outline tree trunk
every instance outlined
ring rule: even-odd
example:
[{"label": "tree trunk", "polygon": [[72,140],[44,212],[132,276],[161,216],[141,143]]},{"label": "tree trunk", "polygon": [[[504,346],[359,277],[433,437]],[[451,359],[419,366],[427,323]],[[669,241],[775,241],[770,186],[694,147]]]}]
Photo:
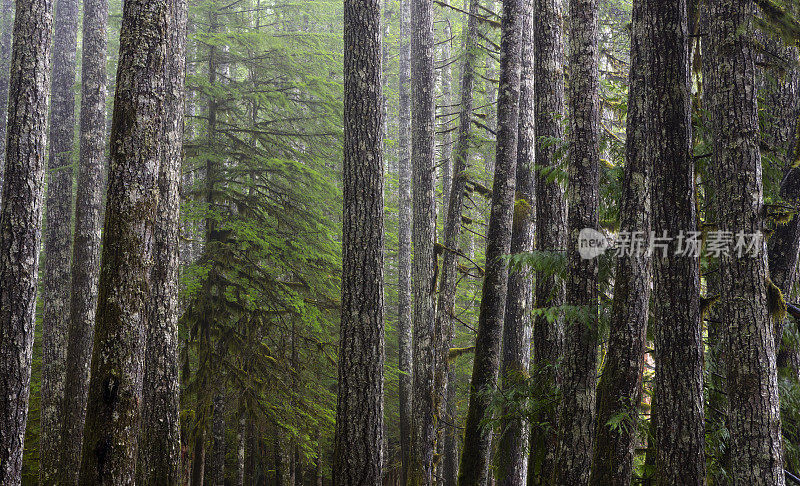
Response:
[{"label": "tree trunk", "polygon": [[208,464],[209,469],[206,475],[209,480],[210,486],[223,486],[225,478],[225,461],[226,451],[225,428],[225,403],[224,380],[218,380],[212,405],[213,406],[212,417],[212,437],[211,460]]},{"label": "tree trunk", "polygon": [[47,166],[47,186],[43,258],[44,268],[42,301],[44,309],[42,321],[43,334],[42,355],[40,460],[39,477],[42,485],[55,484],[59,479],[61,469],[58,464],[60,453],[65,383],[69,309],[72,194],[73,184],[73,160],[75,125],[75,94],[77,43],[79,5],[77,0],[58,0],[55,11],[52,54],[51,99],[49,130],[49,156]]},{"label": "tree trunk", "polygon": [[[535,158],[537,167],[536,220],[536,248],[540,251],[551,252],[564,251],[567,245],[566,206],[564,190],[559,182],[550,177],[550,173],[559,163],[561,155],[560,144],[548,142],[541,139],[561,140],[565,137],[562,122],[565,114],[564,85],[564,54],[562,34],[562,2],[558,0],[535,0],[534,17],[534,77],[536,134],[537,140]],[[553,476],[557,447],[557,426],[558,418],[556,402],[557,388],[561,380],[558,364],[563,346],[563,320],[552,322],[542,315],[535,317],[533,333],[534,350],[533,363],[534,382],[540,384],[537,395],[544,405],[532,421],[530,462],[528,476],[530,485],[549,484]],[[539,274],[536,279],[535,294],[535,309],[563,306],[565,297],[565,282],[555,275]]]},{"label": "tree trunk", "polygon": [[248,435],[247,436],[248,425],[246,412],[243,403],[240,403],[238,412],[237,429],[237,447],[236,480],[236,486],[245,486],[246,455],[246,447]]},{"label": "tree trunk", "polygon": [[169,0],[169,39],[165,70],[166,94],[164,112],[169,115],[164,120],[163,151],[159,176],[159,203],[155,232],[155,260],[152,272],[150,321],[147,329],[142,422],[139,450],[139,471],[137,485],[175,485],[179,484],[180,444],[179,402],[180,395],[179,372],[178,299],[180,204],[179,188],[183,158],[183,142],[187,20],[187,0]]},{"label": "tree trunk", "polygon": [[[720,317],[720,301],[714,305],[710,305],[703,316],[706,323],[709,344],[705,359],[705,366],[708,371],[704,383],[708,390],[707,411],[707,430],[723,432],[715,434],[719,445],[712,449],[707,460],[708,468],[708,484],[716,486],[729,484],[730,461],[731,455],[728,423],[729,411],[726,389],[726,346],[723,330],[725,326]],[[718,220],[716,200],[719,193],[718,183],[722,176],[721,169],[712,159],[712,163],[706,164],[702,182],[706,205],[704,217],[704,224],[715,224]],[[712,98],[718,89],[720,72],[715,63],[702,61],[702,100],[705,111],[704,124],[708,127],[713,126],[710,108],[713,104]],[[719,259],[707,258],[707,268],[704,272],[706,291],[706,298],[714,299],[721,295],[721,272]],[[711,14],[709,2],[702,2],[699,31],[708,32]],[[701,60],[714,58],[713,48],[707,36],[701,39]],[[656,453],[653,441],[649,442],[647,454],[648,465],[655,472],[655,459]],[[651,413],[651,424],[654,421]]]},{"label": "tree trunk", "polygon": [[[437,397],[441,397],[438,413],[453,418],[443,425],[445,437],[452,436],[457,437],[455,417],[451,417],[449,410],[455,410],[455,404],[450,405],[451,388],[449,381],[452,374],[447,357],[454,335],[454,317],[458,278],[457,268],[458,258],[456,251],[459,246],[464,205],[464,195],[468,178],[467,172],[469,153],[472,144],[471,131],[473,104],[473,94],[477,52],[479,1],[475,0],[466,0],[470,14],[467,20],[467,30],[463,33],[464,57],[461,73],[461,94],[459,118],[459,126],[450,183],[445,189],[448,196],[445,203],[444,249],[442,260],[435,328],[439,334],[435,391]],[[455,482],[457,478],[458,458],[453,456],[457,452],[446,445],[445,454],[449,455],[450,465],[445,464],[445,481]]]},{"label": "tree trunk", "polygon": [[[217,296],[220,277],[220,270],[213,260],[201,293],[210,308],[202,316],[198,326],[197,353],[198,355],[195,422],[192,473],[192,486],[202,486],[206,478],[206,470],[209,460],[206,446],[209,424],[213,420],[212,409],[214,361],[211,334],[211,327],[216,320],[215,307],[211,303]],[[212,216],[220,209],[218,202],[219,182],[219,161],[213,157],[208,157],[205,166],[205,203],[209,213],[205,219],[205,250],[209,250],[214,243],[220,244],[217,230],[217,219]],[[216,152],[219,141],[217,127],[220,102],[215,91],[208,94],[207,117],[207,149],[211,155]],[[224,64],[219,61],[218,44],[210,43],[208,54],[208,86],[216,86],[220,69],[224,70]],[[210,33],[221,34],[217,4],[209,4],[208,19]]]},{"label": "tree trunk", "polygon": [[434,251],[436,236],[435,164],[435,121],[434,36],[431,0],[411,0],[411,76],[412,143],[413,219],[412,238],[414,255],[412,269],[413,295],[413,366],[411,458],[408,476],[408,486],[428,485],[433,483],[434,451],[438,400],[435,394],[435,349],[436,345],[435,310],[435,273],[437,256]]},{"label": "tree trunk", "polygon": [[459,431],[457,426],[458,416],[456,380],[456,374],[454,370],[450,370],[447,385],[447,404],[445,417],[447,422],[445,427],[444,436],[444,453],[442,473],[444,486],[457,486],[459,463]]},{"label": "tree trunk", "polygon": [[[442,217],[442,229],[441,238],[444,239],[444,231],[452,186],[453,150],[453,135],[450,129],[452,122],[453,99],[452,86],[451,47],[453,38],[449,19],[444,22],[442,29],[442,40],[440,58],[440,81],[441,99],[439,108],[441,120],[439,129],[441,134],[440,145],[440,168],[442,183],[442,208],[440,212]],[[444,395],[441,400],[444,401]]]},{"label": "tree trunk", "polygon": [[[800,169],[792,167],[800,153],[799,124],[800,106],[797,95],[800,88],[800,71],[795,64],[798,59],[798,47],[786,47],[780,38],[764,34],[757,37],[768,54],[759,92],[769,110],[763,110],[764,126],[761,131],[762,139],[775,158],[782,162],[785,174],[780,187],[780,197],[786,204],[795,205],[800,201]],[[778,224],[773,235],[768,241],[770,278],[785,296],[790,294],[797,275],[797,265],[800,254],[800,219],[792,215],[790,220],[783,224]],[[787,374],[793,381],[797,381],[800,370],[790,366],[800,352],[792,339],[783,339],[786,318],[775,322],[775,334],[779,375],[781,370],[788,367]]]},{"label": "tree trunk", "polygon": [[[519,118],[516,180],[516,194],[511,245],[511,254],[534,251],[535,225],[535,108],[533,47],[533,0],[522,0],[520,8],[522,39],[522,59],[519,105]],[[533,277],[531,269],[522,269],[509,275],[508,292],[503,333],[503,349],[501,373],[502,387],[506,392],[520,391],[529,376],[531,337],[531,309],[533,302]],[[498,484],[505,486],[521,486],[527,483],[529,442],[529,424],[519,409],[520,404],[505,404],[501,425],[496,458]]]},{"label": "tree trunk", "polygon": [[489,474],[491,428],[482,426],[482,422],[486,419],[493,393],[496,389],[499,370],[501,345],[508,287],[508,264],[503,257],[510,252],[515,198],[519,124],[520,81],[522,62],[522,33],[524,8],[522,0],[504,0],[503,5],[497,147],[491,214],[487,236],[486,269],[483,287],[468,412],[465,428],[464,448],[459,476],[459,486],[473,486],[485,484]]},{"label": "tree trunk", "polygon": [[[197,426],[194,432],[193,456],[191,470],[191,479],[190,484],[193,486],[202,486],[203,484],[206,459],[205,438],[205,428],[202,421]],[[201,405],[201,399],[198,398],[198,409]]]},{"label": "tree trunk", "polygon": [[[733,253],[720,257],[720,290],[719,319],[724,325],[723,332],[727,357],[727,382],[731,459],[731,484],[763,485],[783,485],[785,481],[782,466],[781,422],[779,413],[775,342],[767,304],[767,257],[762,243],[756,256]],[[714,0],[709,4],[710,22],[708,38],[711,52],[704,57],[716,63],[718,84],[727,88],[715,90],[710,94],[714,144],[714,164],[720,174],[716,204],[718,230],[733,233],[755,234],[763,231],[763,203],[755,77],[754,47],[752,43],[754,3],[748,0],[726,1]]]},{"label": "tree trunk", "polygon": [[80,128],[80,147],[75,214],[75,228],[72,261],[71,296],[66,366],[65,397],[63,423],[59,477],[64,484],[75,485],[78,481],[82,440],[88,394],[90,361],[92,352],[99,279],[102,191],[102,175],[106,160],[106,124],[107,78],[106,67],[108,8],[107,0],[84,0],[83,23]]},{"label": "tree trunk", "polygon": [[[597,390],[597,406],[596,443],[593,456],[590,484],[598,486],[629,486],[632,477],[642,385],[652,270],[650,254],[638,252],[617,255],[614,291],[608,348],[603,371]],[[653,48],[650,32],[657,19],[647,0],[637,0],[633,7],[626,150],[626,162],[622,190],[620,214],[620,234],[632,234],[649,235],[651,230],[650,199],[652,165],[646,144],[654,142],[646,125],[652,115],[648,108],[649,94],[647,70],[652,67],[649,61]]]},{"label": "tree trunk", "polygon": [[401,21],[399,83],[399,121],[398,160],[398,286],[398,354],[399,376],[399,421],[401,452],[401,485],[406,486],[410,457],[412,386],[412,325],[411,274],[411,236],[412,214],[411,177],[411,109],[409,88],[411,76],[410,53],[410,0],[401,0]]},{"label": "tree trunk", "polygon": [[383,458],[383,368],[384,364],[383,227],[383,182],[380,5],[378,0],[346,0],[344,10],[345,81],[344,120],[344,197],[342,307],[340,330],[339,379],[334,462],[334,484],[344,486],[354,484],[379,484],[382,478]]},{"label": "tree trunk", "polygon": [[53,8],[51,0],[17,0],[10,85],[10,102],[8,108],[8,142],[5,163],[5,177],[0,215],[0,342],[4,343],[0,349],[0,410],[0,484],[19,484],[21,480],[24,433],[26,428],[34,332],[39,252],[41,236],[42,199],[44,186],[44,161],[49,83],[50,46]]},{"label": "tree trunk", "polygon": [[578,251],[579,233],[586,228],[599,229],[598,205],[599,201],[599,93],[598,50],[598,0],[569,0],[570,37],[568,61],[570,82],[567,93],[570,113],[568,215],[569,238],[567,248],[568,270],[566,304],[577,311],[567,313],[564,352],[562,399],[560,406],[558,457],[555,478],[558,485],[571,485],[587,484],[590,470],[595,422],[595,400],[598,314],[598,259],[583,259]]},{"label": "tree trunk", "polygon": [[2,10],[0,20],[0,138],[0,204],[2,201],[2,191],[4,176],[7,135],[7,119],[9,96],[9,87],[12,46],[14,23],[14,10],[15,12],[14,0],[2,0]]},{"label": "tree trunk", "polygon": [[[657,481],[666,484],[705,484],[703,376],[703,347],[699,300],[700,294],[699,259],[691,255],[680,255],[680,240],[668,246],[665,257],[657,248],[654,254],[654,273],[655,317],[654,324],[656,409],[653,417]],[[689,235],[697,229],[691,117],[690,64],[688,53],[688,26],[686,1],[671,5],[654,1],[646,3],[646,27],[653,40],[651,70],[647,89],[648,149],[653,166],[653,227],[656,238]]]},{"label": "tree trunk", "polygon": [[149,319],[148,292],[155,253],[154,235],[159,198],[159,176],[162,154],[165,85],[164,76],[166,46],[169,41],[167,0],[154,1],[128,0],[124,6],[116,96],[111,137],[111,166],[104,233],[97,318],[81,470],[81,484],[129,484],[134,482],[138,436],[140,428],[145,337]]}]

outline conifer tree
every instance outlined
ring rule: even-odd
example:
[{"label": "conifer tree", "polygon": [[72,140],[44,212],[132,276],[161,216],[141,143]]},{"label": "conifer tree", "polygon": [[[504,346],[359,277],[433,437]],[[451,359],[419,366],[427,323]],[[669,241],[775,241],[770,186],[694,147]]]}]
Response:
[{"label": "conifer tree", "polygon": [[28,413],[35,315],[44,180],[44,156],[46,144],[46,121],[49,96],[50,52],[53,5],[51,0],[17,0],[9,87],[8,128],[2,203],[0,210],[0,342],[4,343],[0,349],[0,427],[0,484],[20,484],[23,462],[23,445]]}]

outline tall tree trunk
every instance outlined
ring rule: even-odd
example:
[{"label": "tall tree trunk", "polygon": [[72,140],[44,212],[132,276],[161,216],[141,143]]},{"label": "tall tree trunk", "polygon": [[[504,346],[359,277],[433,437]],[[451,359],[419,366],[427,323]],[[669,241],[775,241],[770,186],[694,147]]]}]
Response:
[{"label": "tall tree trunk", "polygon": [[458,131],[450,183],[445,189],[447,196],[445,205],[444,248],[442,260],[435,328],[439,334],[435,388],[436,395],[444,397],[440,404],[438,412],[451,418],[445,424],[445,453],[449,456],[445,463],[445,481],[455,482],[457,478],[458,460],[454,449],[457,444],[452,440],[453,449],[447,446],[447,437],[452,436],[454,440],[459,434],[456,430],[455,419],[450,413],[456,409],[455,404],[450,404],[451,390],[454,397],[455,390],[450,385],[449,381],[453,373],[447,358],[454,334],[455,305],[458,279],[457,255],[464,209],[464,198],[468,177],[467,170],[470,149],[473,141],[471,135],[474,81],[477,56],[478,22],[479,0],[465,0],[470,12],[467,21],[467,28],[463,35],[464,57],[461,73],[461,94]]},{"label": "tall tree trunk", "polygon": [[484,485],[489,475],[491,430],[481,424],[487,417],[493,393],[496,389],[500,363],[501,342],[508,287],[508,265],[504,258],[511,250],[512,230],[514,215],[519,125],[519,109],[523,38],[522,34],[524,6],[522,0],[504,0],[503,5],[501,51],[500,86],[498,105],[498,125],[497,150],[491,212],[487,236],[486,269],[483,287],[468,412],[465,428],[464,448],[459,475],[459,486],[469,486]]},{"label": "tall tree trunk", "polygon": [[237,422],[237,447],[236,480],[236,486],[245,486],[245,481],[247,440],[248,436],[247,432],[248,428],[247,414],[245,408],[244,403],[240,401],[239,409],[237,413],[238,417]]},{"label": "tall tree trunk", "polygon": [[580,232],[587,228],[599,230],[599,83],[598,50],[598,0],[569,0],[570,33],[568,61],[570,83],[567,91],[570,117],[569,153],[568,226],[569,232],[567,248],[568,270],[566,304],[577,311],[567,313],[564,352],[562,400],[560,407],[558,459],[555,473],[556,485],[575,485],[586,484],[590,471],[595,423],[595,401],[598,313],[598,263],[596,259],[583,260],[578,250]]},{"label": "tall tree trunk", "polygon": [[59,458],[61,439],[65,380],[69,310],[72,190],[73,186],[73,159],[75,127],[75,94],[77,43],[79,5],[77,0],[58,0],[55,8],[54,31],[52,52],[51,101],[49,128],[49,156],[47,166],[47,188],[45,208],[45,227],[43,256],[44,268],[42,301],[44,309],[42,322],[43,332],[42,356],[40,462],[39,475],[41,485],[55,484],[60,478]]},{"label": "tall tree trunk", "polygon": [[435,167],[434,38],[432,8],[432,0],[411,0],[411,77],[412,143],[413,219],[412,238],[414,255],[412,269],[413,295],[413,366],[411,458],[407,483],[412,486],[433,484],[434,451],[437,413],[437,398],[435,394],[435,349],[436,345],[435,314],[435,274],[437,256],[434,251],[436,235]]},{"label": "tall tree trunk", "polygon": [[[452,187],[453,151],[453,135],[450,129],[452,122],[453,99],[452,84],[451,48],[453,39],[450,21],[446,19],[442,28],[443,39],[440,54],[440,88],[441,92],[439,114],[441,118],[440,127],[441,134],[440,145],[440,167],[442,183],[442,208],[440,212],[442,217],[442,231],[441,236],[444,240],[444,230]],[[443,395],[441,401],[446,400]],[[444,393],[443,389],[438,391]]]},{"label": "tall tree trunk", "polygon": [[[766,33],[757,37],[768,54],[759,92],[769,109],[762,112],[765,119],[761,134],[773,156],[782,162],[785,169],[780,188],[780,196],[787,204],[796,205],[800,200],[800,168],[793,167],[800,151],[799,126],[800,105],[797,94],[800,89],[800,71],[796,65],[798,58],[798,47],[786,47],[781,39]],[[768,242],[770,278],[785,296],[790,294],[797,275],[797,265],[800,254],[800,219],[793,215],[787,223],[778,225]],[[800,351],[792,339],[783,339],[786,318],[775,322],[775,334],[779,375],[782,369],[787,368],[787,375],[796,382],[800,371],[790,365],[800,357]]]},{"label": "tall tree trunk", "polygon": [[0,342],[4,343],[0,349],[0,410],[0,484],[19,484],[21,480],[24,432],[26,428],[34,331],[44,179],[44,160],[50,72],[50,48],[53,7],[51,0],[17,0],[8,117],[8,142],[5,163],[5,179],[0,216]]},{"label": "tall tree trunk", "polygon": [[[558,166],[561,155],[560,145],[551,141],[564,139],[563,120],[565,112],[564,56],[562,25],[562,2],[558,0],[535,0],[534,17],[534,77],[536,134],[537,140],[535,158],[537,168],[536,217],[536,247],[538,251],[552,252],[565,251],[567,236],[565,193],[560,183],[549,175]],[[553,476],[557,447],[557,425],[558,419],[556,398],[560,377],[558,364],[563,346],[563,322],[561,318],[551,323],[544,315],[535,317],[532,339],[534,343],[533,368],[534,382],[540,384],[537,396],[544,405],[532,421],[530,461],[528,475],[530,485],[549,484]],[[539,274],[536,279],[535,294],[535,308],[559,307],[565,303],[565,282],[556,275]]]},{"label": "tall tree trunk", "polygon": [[[723,331],[725,324],[720,317],[720,302],[709,306],[703,317],[706,323],[709,344],[705,359],[706,374],[704,385],[708,388],[707,415],[707,430],[727,433],[729,412],[726,389],[726,345]],[[714,486],[729,484],[730,461],[731,457],[729,434],[719,434],[715,436],[720,445],[713,449],[707,460],[708,470],[708,483]],[[712,159],[712,163],[706,164],[702,182],[706,203],[704,218],[704,224],[715,224],[718,220],[716,199],[719,193],[718,182],[722,176],[721,169]],[[709,127],[713,126],[710,108],[713,104],[712,98],[718,89],[720,72],[715,62],[702,62],[702,100],[705,113],[704,123]],[[719,267],[719,259],[707,258],[707,268],[704,272],[706,291],[706,298],[714,299],[721,295],[721,271]],[[710,2],[702,2],[698,29],[707,33],[711,19]],[[713,59],[715,54],[708,35],[702,38],[700,60]],[[655,472],[655,457],[656,453],[653,441],[649,441],[645,465]],[[651,423],[655,422],[651,413]]]},{"label": "tall tree trunk", "polygon": [[[641,396],[652,271],[651,258],[646,252],[635,252],[617,255],[614,292],[608,349],[602,374],[597,388],[597,407],[596,442],[593,457],[590,484],[598,486],[630,486],[632,476]],[[620,215],[620,234],[649,235],[651,230],[650,199],[652,165],[646,144],[655,142],[650,135],[647,125],[651,115],[648,104],[652,97],[649,93],[647,70],[651,69],[649,60],[653,49],[651,32],[657,19],[647,0],[637,0],[633,6],[626,149],[626,163],[623,182]]]},{"label": "tall tree trunk", "polygon": [[[655,307],[654,336],[656,369],[655,386],[657,396],[653,418],[656,458],[657,480],[664,484],[705,484],[703,376],[703,347],[699,300],[700,294],[699,259],[691,255],[680,255],[679,240],[662,254],[657,248],[654,255],[654,283]],[[697,229],[691,114],[690,65],[688,50],[688,26],[686,1],[668,4],[658,1],[646,2],[646,27],[652,37],[652,60],[647,92],[648,139],[646,143],[653,166],[653,227],[656,238],[689,235]]]},{"label": "tall tree trunk", "polygon": [[[720,257],[720,289],[719,320],[725,324],[723,332],[725,342],[731,459],[731,483],[784,485],[781,435],[776,368],[776,351],[767,303],[767,257],[762,243],[756,256],[733,253]],[[754,3],[748,0],[726,1],[714,0],[709,3],[709,39],[712,55],[706,55],[706,62],[713,60],[717,66],[718,84],[727,88],[710,92],[714,147],[714,165],[722,176],[717,182],[719,191],[716,199],[717,229],[733,233],[755,234],[763,231],[763,203],[755,77],[754,47],[752,43]]]},{"label": "tall tree trunk", "polygon": [[[511,245],[511,254],[534,251],[535,225],[535,108],[533,46],[533,0],[522,0],[520,8],[522,37],[522,58],[519,106],[519,118],[516,181],[516,194]],[[531,337],[531,309],[533,302],[533,277],[531,269],[521,269],[509,275],[508,289],[503,336],[501,376],[503,390],[509,392],[523,386],[529,376]],[[505,486],[521,486],[527,483],[530,426],[520,412],[519,404],[509,404],[504,407],[496,458],[498,484]]]},{"label": "tall tree trunk", "polygon": [[166,90],[164,113],[169,114],[164,120],[163,151],[159,176],[159,204],[155,230],[155,261],[152,271],[150,320],[147,330],[143,396],[142,429],[140,434],[138,485],[177,485],[179,481],[180,447],[179,401],[180,395],[179,372],[178,299],[180,204],[179,188],[183,158],[183,146],[187,20],[187,0],[169,0],[169,40],[164,75]]},{"label": "tall tree trunk", "polygon": [[345,0],[344,13],[345,78],[344,121],[344,197],[342,307],[340,330],[339,379],[334,462],[334,484],[344,486],[354,484],[380,484],[382,479],[383,457],[383,379],[384,353],[383,238],[383,183],[380,6],[378,0]]},{"label": "tall tree trunk", "polygon": [[401,452],[401,485],[406,486],[410,457],[412,398],[412,323],[411,245],[412,207],[411,182],[411,114],[410,89],[411,70],[410,57],[410,0],[401,0],[400,64],[399,69],[399,121],[398,160],[398,285],[398,354],[399,376],[399,421]]},{"label": "tall tree trunk", "polygon": [[7,136],[7,119],[9,95],[10,67],[11,63],[12,46],[14,23],[14,10],[15,12],[14,0],[3,0],[0,15],[0,204],[2,201],[2,191],[4,176]]},{"label": "tall tree trunk", "polygon": [[106,122],[107,80],[106,65],[108,10],[107,0],[83,0],[83,23],[80,128],[80,146],[75,213],[75,229],[72,262],[71,294],[66,366],[65,397],[71,397],[64,402],[63,427],[59,476],[63,484],[74,485],[78,482],[82,440],[88,394],[90,361],[92,352],[99,279],[102,191],[102,175],[106,160]]},{"label": "tall tree trunk", "polygon": [[159,176],[162,154],[165,84],[164,80],[165,54],[169,40],[167,0],[127,0],[124,7],[120,44],[120,54],[111,141],[111,165],[104,234],[97,316],[80,480],[81,484],[127,484],[134,483],[137,445],[140,425],[146,330],[149,322],[148,292],[155,253],[154,235],[159,198]]},{"label": "tall tree trunk", "polygon": [[210,398],[207,390],[208,374],[205,370],[210,366],[211,354],[210,334],[208,328],[210,323],[204,322],[199,325],[198,352],[197,389],[195,427],[191,434],[193,443],[192,447],[191,486],[203,486],[206,459],[206,432],[210,406]]},{"label": "tall tree trunk", "polygon": [[[204,312],[198,327],[197,351],[198,363],[196,374],[196,405],[192,473],[192,486],[203,486],[207,464],[206,440],[210,421],[213,420],[212,411],[214,354],[212,348],[211,327],[215,321],[215,306],[210,305],[208,311]],[[214,216],[220,209],[218,202],[219,180],[219,160],[215,157],[208,157],[205,166],[205,202],[208,214],[205,219],[205,250],[209,251],[215,243],[220,244],[217,230],[217,220]],[[220,101],[213,91],[208,97],[207,114],[207,131],[206,148],[211,155],[216,153],[218,141],[217,125]],[[208,52],[208,84],[216,87],[219,71],[224,70],[224,64],[219,59],[219,46],[211,42]],[[213,302],[218,292],[219,270],[213,260],[201,292],[208,303]],[[221,33],[218,7],[217,3],[211,3],[207,12],[210,32],[217,34]]]},{"label": "tall tree trunk", "polygon": [[444,433],[444,453],[442,473],[444,486],[457,486],[459,464],[459,431],[457,425],[458,419],[457,392],[455,380],[456,380],[456,374],[454,370],[450,370],[447,385],[447,395],[445,419],[446,421]]},{"label": "tall tree trunk", "polygon": [[209,467],[206,476],[209,480],[210,486],[223,486],[225,478],[225,461],[226,451],[225,428],[225,403],[224,380],[217,380],[215,393],[213,399],[212,423],[211,432],[212,439],[211,460],[207,465]]}]

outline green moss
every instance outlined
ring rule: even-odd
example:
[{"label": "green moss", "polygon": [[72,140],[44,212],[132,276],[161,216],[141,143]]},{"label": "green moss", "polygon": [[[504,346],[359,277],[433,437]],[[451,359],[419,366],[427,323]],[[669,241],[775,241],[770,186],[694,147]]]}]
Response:
[{"label": "green moss", "polygon": [[769,313],[773,320],[777,322],[781,321],[786,317],[787,311],[786,301],[785,301],[784,296],[781,290],[768,278],[767,281],[767,301]]},{"label": "green moss", "polygon": [[476,346],[469,346],[471,347],[457,348],[451,348],[448,353],[448,362],[451,362],[461,356],[468,353],[474,352]]}]

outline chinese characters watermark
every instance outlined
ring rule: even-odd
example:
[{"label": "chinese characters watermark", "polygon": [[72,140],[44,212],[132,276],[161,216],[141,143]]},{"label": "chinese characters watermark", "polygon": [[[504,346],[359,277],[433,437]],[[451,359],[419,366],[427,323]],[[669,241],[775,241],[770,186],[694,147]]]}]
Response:
[{"label": "chinese characters watermark", "polygon": [[755,233],[723,231],[707,231],[704,239],[701,231],[681,231],[672,237],[665,232],[659,235],[654,232],[646,233],[639,231],[624,231],[617,234],[616,238],[612,238],[594,229],[587,228],[580,231],[578,239],[578,251],[583,259],[591,260],[607,253],[620,257],[630,257],[644,255],[664,258],[670,255],[680,257],[697,258],[704,256],[716,258],[725,257],[756,257],[764,249],[764,235],[760,232]]}]

